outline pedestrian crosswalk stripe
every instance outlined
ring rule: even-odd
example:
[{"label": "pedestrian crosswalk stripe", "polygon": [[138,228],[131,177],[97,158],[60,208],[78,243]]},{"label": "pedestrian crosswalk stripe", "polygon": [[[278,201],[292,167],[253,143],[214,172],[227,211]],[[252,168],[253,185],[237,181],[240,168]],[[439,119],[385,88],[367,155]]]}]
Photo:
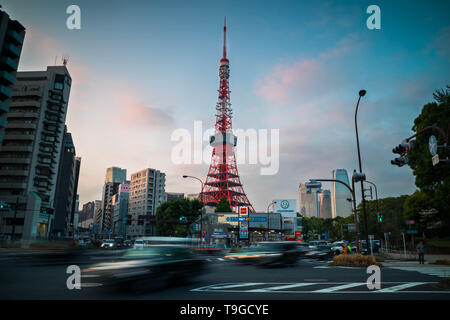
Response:
[{"label": "pedestrian crosswalk stripe", "polygon": [[378,290],[376,290],[376,292],[383,293],[389,292],[390,293],[395,292],[408,288],[420,285],[426,284],[426,282],[414,282],[410,283],[407,283],[400,285],[395,286],[384,289]]},{"label": "pedestrian crosswalk stripe", "polygon": [[315,285],[315,283],[295,283],[293,284],[271,287],[260,289],[247,290],[246,292],[270,292],[278,290],[294,288],[295,287],[302,287],[306,286]]},{"label": "pedestrian crosswalk stripe", "polygon": [[[440,290],[435,286],[436,282],[383,282],[382,285],[385,289],[371,290],[368,289],[365,282],[356,282],[352,283],[338,282],[331,282],[326,283],[322,282],[303,282],[301,283],[228,283],[216,284],[193,289],[189,291],[206,292],[225,292],[248,293],[280,293],[311,294],[365,294],[388,293],[402,294],[421,293],[448,294],[448,291]],[[312,287],[315,286],[326,286],[326,288],[311,290],[300,289],[306,287]],[[426,285],[419,290],[404,290],[406,289]],[[357,287],[362,287],[357,290],[344,290]],[[256,287],[248,289],[244,287]],[[298,288],[301,290],[294,290]]]},{"label": "pedestrian crosswalk stripe", "polygon": [[240,287],[247,286],[249,286],[260,285],[264,283],[240,283],[238,284],[233,284],[222,286],[214,286],[209,288],[214,289],[224,289]]},{"label": "pedestrian crosswalk stripe", "polygon": [[336,291],[345,289],[359,286],[366,285],[366,283],[350,283],[339,286],[336,286],[334,287],[317,290],[313,291],[313,293],[330,293]]}]

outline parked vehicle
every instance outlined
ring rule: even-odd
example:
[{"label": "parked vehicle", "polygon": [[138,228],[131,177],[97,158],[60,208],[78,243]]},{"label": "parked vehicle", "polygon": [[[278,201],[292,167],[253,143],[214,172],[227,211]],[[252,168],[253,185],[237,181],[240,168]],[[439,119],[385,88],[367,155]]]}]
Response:
[{"label": "parked vehicle", "polygon": [[102,241],[101,248],[104,249],[117,249],[118,246],[117,243],[114,239],[103,239]]},{"label": "parked vehicle", "polygon": [[310,241],[309,244],[310,249],[314,249],[318,247],[319,246],[328,245],[327,241],[321,240],[317,241]]}]

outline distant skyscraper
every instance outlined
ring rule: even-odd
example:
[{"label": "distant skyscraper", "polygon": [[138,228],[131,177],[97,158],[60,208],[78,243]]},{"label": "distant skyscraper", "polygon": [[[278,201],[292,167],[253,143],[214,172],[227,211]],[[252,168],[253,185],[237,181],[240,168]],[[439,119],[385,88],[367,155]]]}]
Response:
[{"label": "distant skyscraper", "polygon": [[14,213],[3,214],[4,221],[9,221],[8,225],[2,224],[2,233],[11,234],[13,228],[15,236],[27,240],[46,237],[53,218],[55,207],[55,197],[64,133],[64,126],[67,113],[69,96],[71,87],[71,77],[65,65],[61,66],[49,66],[46,71],[37,71],[17,72],[16,82],[13,89],[2,148],[0,152],[0,198],[14,206],[18,200],[18,212],[15,220],[6,218],[13,218]]},{"label": "distant skyscraper", "polygon": [[25,29],[18,21],[10,19],[8,14],[1,10],[0,11],[0,150],[3,139],[7,119],[7,115],[10,109],[10,98],[11,100],[13,86],[16,80],[16,73],[18,66],[25,34]]},{"label": "distant skyscraper", "polygon": [[126,180],[126,175],[127,171],[126,169],[122,169],[118,167],[112,167],[107,169],[105,177],[105,183],[111,182],[113,183],[118,182],[120,183]]},{"label": "distant skyscraper", "polygon": [[323,191],[319,193],[320,213],[320,217],[325,219],[329,218],[332,218],[331,201],[331,194],[330,190],[321,190]]},{"label": "distant skyscraper", "polygon": [[131,221],[127,227],[127,236],[134,238],[140,236],[152,236],[156,235],[155,223],[151,220],[150,216],[155,216],[157,207],[165,201],[165,174],[157,170],[148,168],[132,174],[130,182],[130,193],[128,215],[131,216]]},{"label": "distant skyscraper", "polygon": [[309,192],[305,184],[299,184],[299,213],[304,216],[309,217],[320,217],[320,208],[318,198],[318,189],[312,188]]},{"label": "distant skyscraper", "polygon": [[122,169],[117,167],[110,167],[112,168],[107,168],[105,176],[105,183],[103,187],[102,194],[102,203],[101,210],[96,216],[96,222],[99,231],[106,235],[108,231],[112,231],[112,214],[113,216],[112,200],[113,196],[118,192],[120,184],[126,181],[126,169]]},{"label": "distant skyscraper", "polygon": [[[338,216],[342,217],[346,217],[352,214],[352,202],[346,199],[352,199],[352,195],[350,191],[342,183],[333,182],[331,186],[331,200],[332,214],[332,218],[336,218]],[[340,180],[349,185],[349,180],[347,172],[345,169],[336,169],[332,171],[332,179]]]}]

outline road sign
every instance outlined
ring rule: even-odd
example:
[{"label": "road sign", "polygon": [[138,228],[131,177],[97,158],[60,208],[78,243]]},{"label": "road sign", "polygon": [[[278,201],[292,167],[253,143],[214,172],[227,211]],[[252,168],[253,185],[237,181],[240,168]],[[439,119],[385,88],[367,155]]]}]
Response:
[{"label": "road sign", "polygon": [[406,233],[409,234],[418,234],[418,230],[406,230]]},{"label": "road sign", "polygon": [[433,166],[437,165],[439,162],[439,156],[440,155],[436,154],[432,157],[432,162]]},{"label": "road sign", "polygon": [[434,157],[437,153],[437,141],[434,135],[431,135],[429,139],[429,148],[430,154]]},{"label": "road sign", "polygon": [[415,221],[413,220],[406,220],[405,223],[407,225],[414,225],[415,223]]},{"label": "road sign", "polygon": [[300,237],[301,235],[301,231],[299,230],[296,231],[296,236]]}]

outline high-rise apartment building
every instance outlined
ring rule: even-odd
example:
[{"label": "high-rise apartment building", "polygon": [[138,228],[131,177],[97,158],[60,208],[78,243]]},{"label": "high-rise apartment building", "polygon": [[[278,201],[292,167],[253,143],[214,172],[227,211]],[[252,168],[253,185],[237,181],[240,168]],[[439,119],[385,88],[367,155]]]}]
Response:
[{"label": "high-rise apartment building", "polygon": [[128,222],[127,231],[127,236],[134,238],[140,236],[151,236],[156,235],[155,222],[154,218],[156,214],[156,210],[159,205],[165,201],[165,175],[166,174],[154,169],[147,168],[131,175],[130,186],[130,193],[128,215],[131,216],[131,221]]},{"label": "high-rise apartment building", "polygon": [[17,20],[11,20],[6,12],[0,10],[0,151],[3,139],[7,121],[7,115],[10,109],[10,104],[13,86],[16,80],[16,73],[18,66],[25,34],[25,29]]},{"label": "high-rise apartment building", "polygon": [[[352,214],[352,202],[351,204],[352,195],[350,191],[341,183],[333,182],[331,186],[331,195],[332,217],[335,218],[338,216],[342,217],[346,217]],[[347,172],[345,169],[336,169],[332,171],[332,179],[336,180],[340,180],[349,185],[349,180]]]},{"label": "high-rise apartment building", "polygon": [[76,157],[75,146],[73,142],[72,136],[65,127],[65,133],[60,157],[57,183],[56,187],[55,206],[55,214],[54,221],[51,232],[53,236],[61,237],[70,235],[74,225],[74,216],[76,212],[77,190],[78,181],[81,158]]},{"label": "high-rise apartment building", "polygon": [[[51,225],[55,208],[55,195],[64,134],[64,128],[71,85],[71,77],[65,65],[61,66],[49,66],[46,71],[17,72],[15,85],[14,85],[0,157],[0,198],[18,208],[16,219],[7,219],[8,223],[2,227],[5,234],[10,234],[14,231],[16,237],[20,237],[25,240],[48,236],[49,225]],[[5,217],[12,218],[14,213],[8,213]]]}]

